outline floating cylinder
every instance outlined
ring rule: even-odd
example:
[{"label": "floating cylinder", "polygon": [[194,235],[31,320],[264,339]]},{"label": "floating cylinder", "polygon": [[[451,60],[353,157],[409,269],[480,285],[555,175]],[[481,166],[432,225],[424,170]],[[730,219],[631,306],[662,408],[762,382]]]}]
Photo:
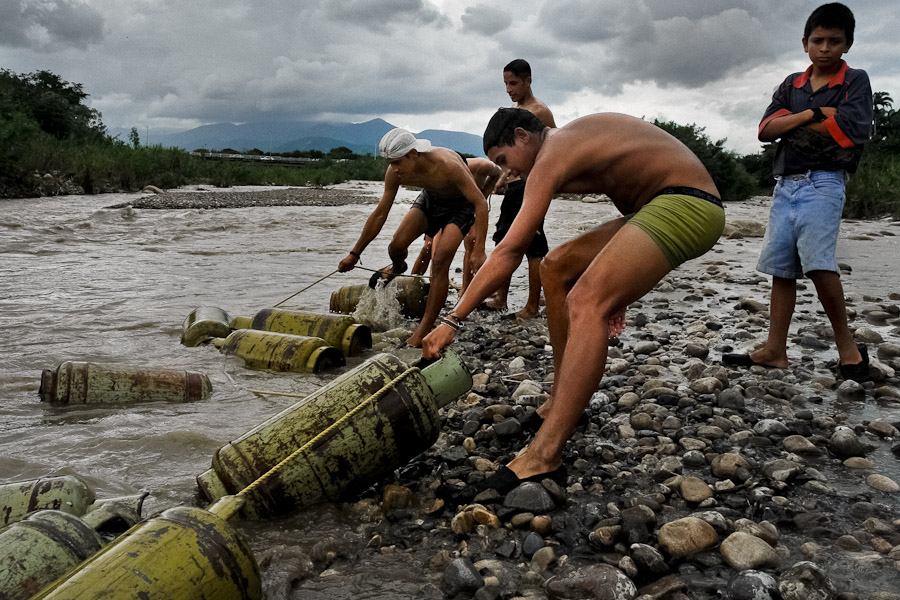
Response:
[{"label": "floating cylinder", "polygon": [[239,329],[229,334],[224,340],[217,339],[213,341],[225,354],[241,357],[249,368],[269,369],[277,371],[298,372],[317,372],[345,365],[345,359],[340,350],[328,345],[320,338],[246,329]]},{"label": "floating cylinder", "polygon": [[251,329],[322,338],[327,344],[339,348],[345,356],[356,356],[372,346],[371,330],[368,326],[358,323],[351,317],[346,315],[324,314],[269,308],[260,311],[251,319]]},{"label": "floating cylinder", "polygon": [[182,327],[181,343],[186,346],[193,347],[209,341],[214,338],[224,338],[231,332],[231,320],[229,316],[223,309],[210,306],[203,306],[192,311],[184,321]]},{"label": "floating cylinder", "polygon": [[[430,286],[420,277],[396,277],[387,284],[387,288],[396,290],[395,296],[399,303],[401,312],[407,317],[418,319],[424,315],[426,302]],[[329,311],[337,313],[350,314],[355,311],[363,293],[372,289],[366,284],[342,287],[332,293],[330,299]]]},{"label": "floating cylinder", "polygon": [[26,519],[12,524],[0,530],[0,598],[7,600],[23,600],[31,597],[60,576],[101,549],[102,541],[97,532],[76,516],[57,510],[42,510],[32,514]]},{"label": "floating cylinder", "polygon": [[[384,353],[377,355],[216,451],[210,469],[198,477],[199,487],[210,501],[241,492],[244,516],[253,518],[274,514],[324,501],[333,501],[362,490],[427,449],[437,440],[439,429],[438,410],[470,389],[473,381],[468,370],[456,354],[448,351],[443,358],[424,368],[409,367],[395,356]],[[277,470],[269,471],[290,456]]]},{"label": "floating cylinder", "polygon": [[95,500],[94,493],[82,480],[74,476],[58,476],[0,485],[0,526],[20,520],[29,512],[46,509],[54,509],[76,515],[83,515]]},{"label": "floating cylinder", "polygon": [[43,370],[39,392],[42,401],[75,404],[118,403],[153,401],[187,402],[206,399],[212,391],[211,383],[205,374],[194,371],[148,367],[133,367],[113,365],[105,365],[89,362],[67,361],[62,363],[54,370]]},{"label": "floating cylinder", "polygon": [[222,518],[205,510],[191,507],[176,507],[138,524],[73,570],[44,589],[34,598],[61,600],[96,598],[140,598],[144,600],[187,600],[191,599],[240,600],[257,600],[263,596],[259,568],[248,545],[235,529]]}]

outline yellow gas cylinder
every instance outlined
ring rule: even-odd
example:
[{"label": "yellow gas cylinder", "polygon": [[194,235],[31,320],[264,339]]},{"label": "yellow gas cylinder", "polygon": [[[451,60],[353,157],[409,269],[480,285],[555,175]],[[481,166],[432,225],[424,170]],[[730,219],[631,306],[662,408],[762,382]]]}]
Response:
[{"label": "yellow gas cylinder", "polygon": [[249,368],[267,369],[290,372],[317,372],[345,365],[345,359],[340,350],[328,345],[320,338],[246,329],[239,329],[231,333],[224,339],[214,339],[213,344],[220,348],[225,354],[241,357]]},{"label": "yellow gas cylinder", "polygon": [[367,326],[356,322],[352,317],[345,315],[328,314],[268,308],[259,311],[252,319],[250,325],[252,329],[284,333],[322,338],[327,344],[339,348],[345,356],[356,356],[372,346],[371,329]]},{"label": "yellow gas cylinder", "polygon": [[9,483],[0,485],[0,526],[20,520],[29,512],[45,509],[55,509],[76,515],[83,515],[95,500],[94,493],[82,480],[74,476],[56,476],[21,482]]},{"label": "yellow gas cylinder", "polygon": [[210,306],[203,306],[192,311],[184,321],[182,327],[181,343],[187,346],[192,347],[209,341],[214,338],[226,337],[231,331],[229,315],[222,309]]},{"label": "yellow gas cylinder", "polygon": [[231,330],[244,329],[250,329],[252,324],[252,318],[246,317],[233,317],[230,323]]},{"label": "yellow gas cylinder", "polygon": [[98,533],[76,516],[57,510],[43,510],[31,514],[27,519],[11,524],[0,530],[0,598],[7,600],[18,600],[30,598],[48,584],[101,549],[102,541]]},{"label": "yellow gas cylinder", "polygon": [[[395,289],[395,296],[400,305],[401,312],[408,317],[417,319],[423,316],[430,286],[420,277],[397,277],[387,284],[387,289]],[[341,287],[331,294],[329,310],[336,313],[350,314],[355,311],[362,295],[372,289],[366,284]]]},{"label": "yellow gas cylinder", "polygon": [[247,543],[226,520],[208,511],[191,507],[175,507],[136,525],[90,558],[41,591],[35,598],[61,600],[113,599],[140,598],[144,600],[255,600],[263,597],[259,568]]},{"label": "yellow gas cylinder", "polygon": [[266,516],[323,501],[332,501],[364,489],[427,449],[436,441],[439,431],[438,409],[471,389],[471,375],[457,355],[448,351],[444,358],[424,368],[410,367],[392,354],[379,354],[216,451],[210,469],[198,477],[199,486],[210,502],[235,493],[244,499],[243,514],[248,517]]},{"label": "yellow gas cylinder", "polygon": [[62,363],[54,370],[43,370],[39,393],[42,401],[76,404],[111,403],[121,403],[151,401],[185,402],[206,399],[212,391],[211,383],[205,374],[186,370],[99,364],[91,362],[67,361]]}]

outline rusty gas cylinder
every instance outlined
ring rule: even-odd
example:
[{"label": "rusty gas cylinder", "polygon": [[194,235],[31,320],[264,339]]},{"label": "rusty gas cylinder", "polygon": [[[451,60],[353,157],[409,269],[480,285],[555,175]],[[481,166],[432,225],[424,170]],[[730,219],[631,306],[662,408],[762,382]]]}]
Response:
[{"label": "rusty gas cylinder", "polygon": [[259,311],[252,319],[250,325],[252,329],[321,338],[328,344],[340,349],[345,356],[356,356],[372,346],[371,328],[357,322],[351,317],[346,315],[326,314],[270,308]]},{"label": "rusty gas cylinder", "polygon": [[202,509],[190,507],[175,507],[137,524],[91,557],[43,589],[33,598],[61,600],[110,598],[139,598],[145,600],[258,600],[263,596],[259,567],[246,541],[225,519]]},{"label": "rusty gas cylinder", "polygon": [[229,334],[227,338],[213,340],[213,344],[226,354],[241,357],[249,368],[291,372],[317,372],[345,365],[345,359],[340,350],[329,345],[321,338],[247,329],[239,329]]},{"label": "rusty gas cylinder", "polygon": [[7,600],[23,600],[37,593],[45,586],[101,549],[102,541],[97,532],[75,515],[56,510],[43,510],[31,514],[27,518],[0,529],[0,598]]},{"label": "rusty gas cylinder", "polygon": [[210,306],[203,306],[192,311],[184,321],[182,327],[181,343],[186,346],[192,347],[209,341],[214,338],[226,337],[231,331],[231,317],[222,309]]},{"label": "rusty gas cylinder", "polygon": [[240,494],[245,500],[243,515],[252,518],[271,515],[323,501],[333,501],[362,490],[430,447],[438,437],[440,420],[437,410],[471,389],[471,375],[455,353],[448,351],[443,358],[426,367],[409,366],[397,357],[385,353],[377,355],[216,451],[211,469],[197,477],[200,488],[210,501],[219,500],[222,496]]},{"label": "rusty gas cylinder", "polygon": [[87,484],[78,477],[67,475],[4,484],[0,485],[0,526],[23,519],[29,512],[46,509],[54,509],[77,515],[83,515],[95,500],[94,494]]},{"label": "rusty gas cylinder", "polygon": [[[418,319],[424,315],[427,298],[430,286],[420,277],[397,277],[387,284],[386,289],[393,289],[402,314],[410,318]],[[329,310],[336,313],[351,314],[355,311],[363,294],[375,292],[366,284],[341,287],[331,294]]]},{"label": "rusty gas cylinder", "polygon": [[120,403],[155,401],[184,402],[207,399],[213,389],[206,374],[194,371],[151,367],[135,367],[75,361],[62,362],[55,370],[43,370],[39,393],[42,401],[75,404]]}]

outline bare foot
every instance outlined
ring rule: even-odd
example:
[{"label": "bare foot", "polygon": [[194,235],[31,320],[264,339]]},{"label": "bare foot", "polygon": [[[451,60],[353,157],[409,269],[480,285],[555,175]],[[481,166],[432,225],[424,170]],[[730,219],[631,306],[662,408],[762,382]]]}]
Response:
[{"label": "bare foot", "polygon": [[787,368],[789,364],[786,352],[775,352],[768,350],[764,345],[750,353],[751,359],[757,363],[783,369]]},{"label": "bare foot", "polygon": [[506,311],[508,307],[505,301],[499,301],[498,299],[492,298],[493,299],[484,302],[483,307],[489,310],[502,311]]},{"label": "bare foot", "polygon": [[530,451],[530,445],[521,451],[512,461],[505,466],[515,473],[518,478],[522,479],[543,473],[549,473],[557,469],[561,464],[559,460],[554,463],[548,463],[538,459],[534,455],[537,453]]},{"label": "bare foot", "polygon": [[530,307],[526,305],[524,308],[516,313],[516,318],[522,320],[527,320],[532,319],[538,317],[540,312],[538,308]]}]

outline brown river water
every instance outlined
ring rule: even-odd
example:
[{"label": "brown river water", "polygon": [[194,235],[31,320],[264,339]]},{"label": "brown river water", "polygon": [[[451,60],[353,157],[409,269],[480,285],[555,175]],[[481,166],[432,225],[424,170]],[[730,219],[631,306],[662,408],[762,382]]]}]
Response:
[{"label": "brown river water", "polygon": [[[188,348],[180,344],[182,320],[202,304],[222,307],[233,316],[252,316],[333,271],[357,238],[374,205],[271,207],[209,210],[143,210],[103,208],[139,198],[141,194],[111,194],[0,201],[0,360],[0,483],[64,474],[80,475],[100,498],[149,491],[144,516],[177,505],[201,505],[194,477],[209,468],[214,450],[297,401],[292,398],[255,395],[248,390],[259,389],[308,394],[331,380],[336,372],[311,375],[247,370],[240,360],[223,356],[212,346]],[[39,402],[40,372],[67,360],[92,361],[125,365],[177,367],[203,371],[212,380],[213,394],[207,401],[182,404],[155,403],[124,406],[54,406]],[[337,506],[319,506],[288,517],[240,525],[264,567],[264,577],[278,578],[294,547],[306,548],[328,535],[362,547],[368,540],[361,516]],[[845,281],[848,291],[883,296],[899,291],[900,226],[890,221],[846,222],[839,258],[855,267]],[[407,560],[380,555],[328,577],[312,578],[303,584],[303,598],[418,598],[428,559]],[[615,214],[609,203],[553,202],[545,227],[552,245],[588,229]],[[370,274],[360,271],[332,276],[295,297],[287,306],[327,312],[330,293],[341,286],[365,282]],[[386,246],[414,194],[405,190],[401,205],[394,207],[384,230],[363,255],[363,265],[374,269],[388,264]],[[761,240],[724,240],[716,251],[742,267],[753,268]],[[900,409],[863,404],[846,407],[856,420],[877,417],[900,421]],[[726,207],[731,218],[764,219],[768,205],[763,199]],[[514,310],[523,304],[527,273],[523,265],[516,273],[509,301]],[[378,194],[379,185],[353,184],[345,188]],[[767,290],[746,288],[743,292],[767,302]],[[269,598],[288,597],[276,586],[268,585]],[[880,472],[899,478],[897,466],[892,463]],[[499,200],[493,200],[491,224],[499,211]],[[417,354],[407,350],[401,357],[412,360]]]}]

